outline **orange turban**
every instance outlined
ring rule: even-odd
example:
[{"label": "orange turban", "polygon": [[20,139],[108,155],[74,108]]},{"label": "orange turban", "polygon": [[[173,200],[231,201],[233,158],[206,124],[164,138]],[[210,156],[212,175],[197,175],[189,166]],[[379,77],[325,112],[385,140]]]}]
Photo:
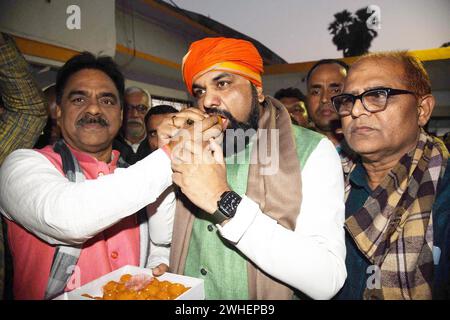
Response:
[{"label": "orange turban", "polygon": [[219,38],[206,38],[192,43],[187,54],[183,58],[182,70],[184,81],[188,90],[192,95],[192,87],[194,80],[207,72],[214,70],[228,71],[237,74],[246,78],[258,87],[262,87],[263,62],[259,53],[253,44],[248,41],[238,39],[218,37]]}]

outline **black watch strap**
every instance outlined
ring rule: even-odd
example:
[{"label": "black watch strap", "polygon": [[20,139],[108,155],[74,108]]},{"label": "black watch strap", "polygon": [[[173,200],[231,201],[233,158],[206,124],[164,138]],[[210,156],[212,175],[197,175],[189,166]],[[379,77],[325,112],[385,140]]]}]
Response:
[{"label": "black watch strap", "polygon": [[212,220],[214,224],[220,224],[224,222],[226,220],[230,218],[228,217],[222,213],[218,208],[213,214],[212,216]]}]

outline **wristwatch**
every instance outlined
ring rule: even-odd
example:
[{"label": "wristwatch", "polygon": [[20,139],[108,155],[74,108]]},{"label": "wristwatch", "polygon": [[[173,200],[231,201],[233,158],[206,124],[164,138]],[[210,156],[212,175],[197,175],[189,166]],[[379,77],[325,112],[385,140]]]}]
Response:
[{"label": "wristwatch", "polygon": [[213,214],[212,217],[215,224],[220,224],[226,220],[233,218],[236,213],[238,206],[242,199],[243,198],[233,191],[225,191],[221,196],[219,201],[217,202],[218,208]]}]

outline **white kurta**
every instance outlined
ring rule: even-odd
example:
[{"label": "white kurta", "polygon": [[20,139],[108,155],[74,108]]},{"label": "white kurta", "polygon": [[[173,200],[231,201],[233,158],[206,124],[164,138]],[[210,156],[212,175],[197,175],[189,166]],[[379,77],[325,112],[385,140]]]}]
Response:
[{"label": "white kurta", "polygon": [[[316,148],[311,154],[301,171],[303,199],[294,232],[281,226],[273,219],[262,213],[257,203],[245,196],[239,205],[235,217],[222,227],[218,226],[222,236],[235,244],[239,250],[263,270],[274,277],[296,288],[315,299],[328,299],[333,297],[344,284],[346,277],[345,256],[346,252],[344,224],[345,218],[344,186],[342,169],[340,159],[332,143],[327,139],[322,139]],[[286,192],[289,192],[289,186],[286,186]]]}]

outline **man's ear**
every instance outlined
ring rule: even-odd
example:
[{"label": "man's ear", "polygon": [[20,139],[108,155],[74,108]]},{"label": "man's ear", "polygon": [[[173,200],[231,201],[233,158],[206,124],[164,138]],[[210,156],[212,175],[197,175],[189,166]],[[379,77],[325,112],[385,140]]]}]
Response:
[{"label": "man's ear", "polygon": [[429,94],[419,98],[418,115],[418,123],[420,127],[424,127],[430,118],[435,105],[435,99],[433,95]]},{"label": "man's ear", "polygon": [[264,96],[262,87],[256,87],[258,99],[259,103],[261,103],[265,100],[265,96]]},{"label": "man's ear", "polygon": [[61,108],[59,104],[56,104],[55,113],[56,111],[56,118],[57,124],[60,128],[61,126],[61,120],[62,112]]}]

